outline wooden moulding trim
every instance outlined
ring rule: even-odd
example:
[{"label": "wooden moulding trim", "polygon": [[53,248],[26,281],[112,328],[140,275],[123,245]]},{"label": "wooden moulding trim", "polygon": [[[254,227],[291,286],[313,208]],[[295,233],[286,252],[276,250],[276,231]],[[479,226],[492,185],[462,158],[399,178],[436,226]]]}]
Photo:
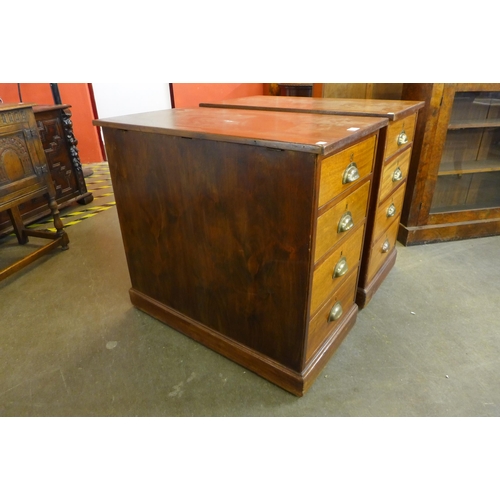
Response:
[{"label": "wooden moulding trim", "polygon": [[270,358],[231,339],[202,324],[197,322],[182,314],[132,288],[129,292],[132,304],[139,309],[189,337],[248,369],[297,396],[302,396],[304,392],[304,379],[300,374],[278,363]]},{"label": "wooden moulding trim", "polygon": [[[137,118],[136,122],[127,121],[128,116],[114,118],[93,120],[91,124],[105,129],[109,128],[121,130],[125,132],[132,131],[146,133],[161,134],[194,139],[210,140],[242,144],[311,153],[323,156],[328,156],[346,147],[361,141],[373,134],[378,134],[380,129],[388,126],[388,119],[378,117],[378,121],[366,125],[354,133],[324,145],[307,143],[300,143],[292,141],[269,138],[249,137],[230,131],[224,132],[208,130],[193,130],[189,128],[185,128],[167,123],[163,124],[156,124],[148,120],[148,116]],[[140,114],[153,116],[157,115],[161,118],[160,113],[169,112],[190,112],[201,108],[185,109],[177,109],[175,110],[165,110]],[[268,111],[254,111],[258,114]]]},{"label": "wooden moulding trim", "polygon": [[457,223],[427,226],[407,227],[400,225],[398,235],[398,239],[403,245],[408,246],[420,244],[458,240],[500,235],[500,219],[491,219],[489,220],[468,221],[464,223]]},{"label": "wooden moulding trim", "polygon": [[283,389],[297,396],[301,396],[305,394],[354,324],[357,316],[358,307],[355,303],[344,317],[338,326],[315,353],[302,373],[298,373],[280,364],[268,357],[245,346],[191,319],[132,288],[129,292],[132,304],[139,309],[189,337],[268,380]]},{"label": "wooden moulding trim", "polygon": [[363,309],[370,301],[395,264],[397,253],[396,247],[393,247],[392,251],[373,278],[372,281],[363,287],[359,285],[357,290],[356,301],[359,309]]},{"label": "wooden moulding trim", "polygon": [[[234,102],[229,101],[200,103],[199,107],[225,108],[255,110],[289,112],[330,115],[359,116],[388,118],[392,122],[406,117],[415,113],[426,104],[422,101],[406,101],[408,107],[403,110],[399,110],[393,113],[384,110],[370,111],[364,103],[369,104],[374,101],[378,103],[382,101],[377,99],[325,98],[321,98],[324,102],[333,104],[331,108],[314,107],[314,101],[310,107],[294,107],[291,101],[280,96],[280,101],[273,100],[273,97],[269,97],[269,104],[265,104],[265,100],[260,104],[245,103],[244,97],[239,103],[237,97]],[[359,101],[359,108],[350,110],[342,107],[335,108],[335,102],[350,102],[354,105]],[[392,102],[386,99],[389,110]],[[283,105],[277,105],[282,101]],[[400,101],[395,102],[399,105]]]}]

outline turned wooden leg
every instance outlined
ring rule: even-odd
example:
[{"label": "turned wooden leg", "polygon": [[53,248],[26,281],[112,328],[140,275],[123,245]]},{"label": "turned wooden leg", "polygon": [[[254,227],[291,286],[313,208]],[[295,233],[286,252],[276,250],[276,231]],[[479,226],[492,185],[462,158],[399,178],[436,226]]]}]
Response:
[{"label": "turned wooden leg", "polygon": [[60,217],[57,203],[56,202],[55,197],[49,196],[49,207],[54,221],[54,225],[56,232],[57,237],[61,238],[62,242],[62,249],[66,250],[68,247],[69,239],[64,229],[64,226]]}]

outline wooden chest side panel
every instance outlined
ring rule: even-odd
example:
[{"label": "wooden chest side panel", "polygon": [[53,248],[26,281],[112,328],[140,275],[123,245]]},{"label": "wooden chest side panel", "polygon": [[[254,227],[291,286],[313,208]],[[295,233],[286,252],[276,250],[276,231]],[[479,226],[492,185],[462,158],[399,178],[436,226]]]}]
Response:
[{"label": "wooden chest side panel", "polygon": [[305,339],[308,289],[309,285],[316,163],[315,155],[303,152],[285,151],[253,146],[104,128],[105,138],[118,212],[133,289],[220,333],[264,354],[293,369],[300,371]]}]

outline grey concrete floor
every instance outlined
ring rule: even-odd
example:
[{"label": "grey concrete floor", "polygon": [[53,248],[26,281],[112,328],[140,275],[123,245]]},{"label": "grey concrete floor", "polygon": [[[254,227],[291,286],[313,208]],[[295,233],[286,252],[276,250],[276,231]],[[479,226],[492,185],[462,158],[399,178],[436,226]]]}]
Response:
[{"label": "grey concrete floor", "polygon": [[[360,312],[355,326],[306,395],[298,398],[132,307],[128,295],[130,284],[116,211],[114,207],[67,229],[71,241],[69,251],[58,250],[0,283],[0,416],[174,416],[299,417],[303,416],[374,417],[500,416],[500,236],[413,247],[398,246],[397,263],[367,308]],[[0,243],[0,265],[21,251],[13,241]]]}]

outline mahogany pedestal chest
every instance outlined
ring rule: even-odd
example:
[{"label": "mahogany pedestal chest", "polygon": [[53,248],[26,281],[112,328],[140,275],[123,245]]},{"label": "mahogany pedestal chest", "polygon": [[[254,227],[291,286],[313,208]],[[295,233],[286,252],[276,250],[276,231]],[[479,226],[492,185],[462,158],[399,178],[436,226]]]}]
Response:
[{"label": "mahogany pedestal chest", "polygon": [[202,107],[221,107],[233,109],[245,109],[319,114],[333,116],[339,115],[384,117],[389,120],[388,125],[380,131],[377,158],[375,165],[371,199],[356,301],[361,309],[367,305],[394,265],[397,252],[395,247],[403,202],[405,194],[407,177],[418,112],[423,106],[425,102],[369,99],[317,98],[267,96],[252,96],[225,100],[214,103],[200,103]]},{"label": "mahogany pedestal chest", "polygon": [[[364,117],[328,117],[306,113],[298,118],[289,113],[202,108],[165,110],[94,121],[103,130],[121,230],[132,286],[129,294],[133,305],[296,395],[303,395],[355,322],[358,309],[355,298],[378,133],[387,123],[387,119]],[[351,179],[352,163],[356,161],[361,175]]]}]

